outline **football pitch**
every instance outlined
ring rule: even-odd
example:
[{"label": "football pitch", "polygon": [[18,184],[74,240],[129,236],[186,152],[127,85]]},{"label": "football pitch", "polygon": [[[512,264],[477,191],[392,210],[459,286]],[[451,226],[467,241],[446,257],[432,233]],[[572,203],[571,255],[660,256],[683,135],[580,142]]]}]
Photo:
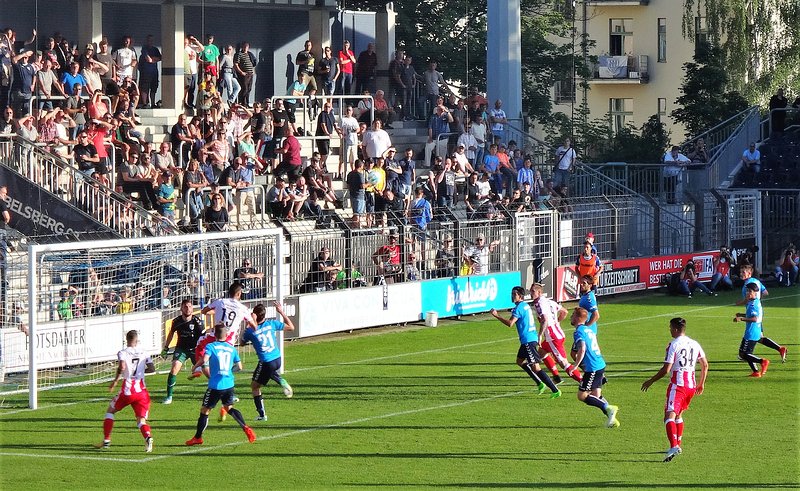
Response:
[{"label": "football pitch", "polygon": [[[258,423],[248,384],[256,357],[250,352],[244,355],[245,370],[237,375],[238,406],[259,437],[252,445],[232,418],[219,424],[214,410],[202,446],[186,447],[183,442],[193,436],[205,380],[186,381],[186,370],[179,377],[173,405],[163,406],[166,375],[154,375],[146,379],[153,402],[149,416],[156,448],[148,455],[129,407],[117,414],[111,448],[99,451],[91,445],[102,440],[102,420],[110,397],[105,384],[40,392],[40,410],[24,410],[25,395],[6,398],[0,413],[0,489],[239,489],[274,488],[282,489],[557,488],[800,488],[800,288],[774,288],[764,300],[764,333],[789,349],[787,364],[781,364],[777,353],[759,344],[755,353],[773,361],[764,379],[748,379],[749,367],[736,356],[745,324],[732,322],[739,291],[687,299],[655,293],[634,297],[600,298],[599,344],[608,364],[604,396],[619,408],[620,428],[607,430],[603,413],[576,400],[576,384],[565,376],[560,399],[538,396],[529,377],[513,363],[519,343],[515,332],[486,315],[441,321],[438,328],[409,325],[286,343],[286,378],[296,390],[290,400],[272,382],[263,393],[269,421]],[[683,454],[668,463],[661,462],[667,445],[663,422],[666,377],[643,394],[640,384],[659,369],[670,337],[667,320],[677,315],[687,319],[687,334],[701,343],[711,365],[705,393],[695,397],[684,418]],[[563,326],[570,346],[572,329],[565,320]]]}]

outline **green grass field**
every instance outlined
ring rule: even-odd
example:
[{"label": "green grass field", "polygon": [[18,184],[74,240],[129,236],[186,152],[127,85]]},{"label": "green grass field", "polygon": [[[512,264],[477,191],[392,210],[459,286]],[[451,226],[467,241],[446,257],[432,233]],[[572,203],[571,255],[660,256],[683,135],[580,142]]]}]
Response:
[{"label": "green grass field", "polygon": [[[185,447],[183,442],[193,435],[204,384],[180,377],[173,405],[163,406],[165,375],[148,377],[155,450],[146,455],[130,409],[118,413],[110,450],[96,450],[91,446],[102,439],[102,420],[110,395],[104,385],[41,392],[39,410],[0,409],[0,489],[81,489],[156,488],[247,489],[264,488],[323,489],[337,487],[371,489],[555,487],[564,489],[597,488],[800,488],[799,384],[800,378],[800,289],[774,289],[765,301],[765,333],[789,348],[788,363],[781,364],[777,353],[759,345],[756,352],[774,361],[764,379],[750,379],[748,365],[735,359],[744,324],[733,324],[735,292],[712,298],[698,296],[690,300],[657,294],[600,300],[599,343],[608,363],[606,397],[620,408],[618,429],[606,429],[602,413],[575,400],[576,384],[568,379],[562,386],[564,397],[554,400],[535,394],[531,381],[514,363],[518,342],[514,331],[485,316],[442,321],[438,328],[413,327],[377,330],[287,344],[287,375],[296,392],[290,401],[272,384],[264,394],[270,421],[253,425],[259,440],[250,445],[232,418],[220,424],[213,415],[201,447]],[[680,315],[688,320],[688,334],[703,345],[711,365],[706,393],[696,397],[685,415],[684,453],[670,463],[661,462],[667,445],[662,421],[666,381],[659,382],[646,394],[639,390],[641,383],[660,367],[669,338],[668,319]],[[248,353],[244,372],[237,377],[238,407],[251,422],[256,414],[248,388],[255,357]]]}]

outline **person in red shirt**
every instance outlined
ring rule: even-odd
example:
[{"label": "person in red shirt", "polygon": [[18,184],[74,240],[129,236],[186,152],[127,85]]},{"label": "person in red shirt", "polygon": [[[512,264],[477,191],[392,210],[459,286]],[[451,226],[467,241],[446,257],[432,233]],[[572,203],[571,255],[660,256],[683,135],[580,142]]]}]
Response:
[{"label": "person in red shirt", "polygon": [[377,267],[378,278],[382,277],[386,284],[390,284],[402,281],[401,252],[401,246],[398,244],[399,234],[394,231],[390,233],[387,244],[381,246],[373,253],[372,258]]},{"label": "person in red shirt", "polygon": [[350,48],[350,42],[346,39],[343,44],[343,49],[339,51],[338,56],[340,75],[340,84],[338,93],[344,95],[349,95],[352,93],[353,71],[356,60],[354,53]]},{"label": "person in red shirt", "polygon": [[720,248],[720,253],[719,257],[714,259],[714,271],[709,288],[712,292],[716,292],[717,287],[721,281],[729,289],[733,289],[733,284],[730,275],[730,270],[731,266],[734,262],[729,250],[724,246]]},{"label": "person in red shirt", "polygon": [[301,148],[299,140],[295,136],[291,125],[284,126],[284,139],[282,147],[275,151],[283,156],[281,163],[274,171],[274,175],[280,175],[284,174],[288,175],[291,181],[296,180],[301,174],[302,161],[300,152]]}]

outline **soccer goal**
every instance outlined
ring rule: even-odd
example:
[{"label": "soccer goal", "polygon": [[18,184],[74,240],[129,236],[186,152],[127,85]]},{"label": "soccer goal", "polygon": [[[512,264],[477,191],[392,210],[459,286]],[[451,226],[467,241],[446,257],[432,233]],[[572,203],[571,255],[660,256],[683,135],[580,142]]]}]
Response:
[{"label": "soccer goal", "polygon": [[124,347],[125,332],[132,329],[139,331],[139,344],[154,356],[161,352],[165,338],[165,322],[179,315],[181,299],[192,298],[196,311],[213,299],[225,295],[231,282],[245,278],[243,302],[250,307],[262,302],[270,309],[273,300],[281,300],[288,291],[288,272],[282,257],[287,250],[281,229],[263,229],[209,234],[82,242],[29,246],[26,252],[11,254],[6,260],[0,303],[3,309],[0,337],[0,397],[28,393],[28,407],[37,409],[39,390],[95,383],[113,376],[116,365],[116,353]]}]

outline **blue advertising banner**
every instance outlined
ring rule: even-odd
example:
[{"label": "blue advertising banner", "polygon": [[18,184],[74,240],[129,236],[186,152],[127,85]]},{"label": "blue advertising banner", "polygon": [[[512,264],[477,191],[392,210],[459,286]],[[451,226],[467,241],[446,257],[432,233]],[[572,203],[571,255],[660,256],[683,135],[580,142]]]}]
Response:
[{"label": "blue advertising banner", "polygon": [[442,318],[488,311],[493,308],[498,309],[508,309],[514,306],[511,300],[511,288],[520,285],[521,277],[520,272],[491,274],[483,276],[463,276],[446,279],[430,280],[421,282],[422,298],[422,319],[426,316],[428,312],[435,311]]}]

